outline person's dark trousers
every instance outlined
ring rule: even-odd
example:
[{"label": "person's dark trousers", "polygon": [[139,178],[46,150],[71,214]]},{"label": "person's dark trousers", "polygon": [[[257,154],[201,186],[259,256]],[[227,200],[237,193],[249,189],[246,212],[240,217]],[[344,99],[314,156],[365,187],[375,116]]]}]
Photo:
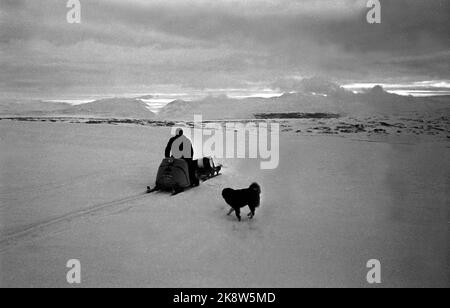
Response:
[{"label": "person's dark trousers", "polygon": [[196,168],[197,170],[196,162],[192,159],[185,159],[185,160],[188,164],[190,181],[192,186],[198,186],[200,182],[197,176],[196,175]]}]

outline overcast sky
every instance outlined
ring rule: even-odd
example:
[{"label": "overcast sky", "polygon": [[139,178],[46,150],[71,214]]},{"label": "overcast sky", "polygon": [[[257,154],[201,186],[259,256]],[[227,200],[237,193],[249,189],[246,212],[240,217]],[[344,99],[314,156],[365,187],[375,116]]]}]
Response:
[{"label": "overcast sky", "polygon": [[206,88],[241,88],[279,84],[288,79],[310,76],[324,76],[343,83],[354,82],[400,82],[436,80],[450,80],[450,44],[450,0],[382,0],[382,25],[371,25],[366,22],[367,0],[120,0],[82,0],[82,23],[77,26],[66,22],[66,0],[0,0],[0,92],[6,95],[54,96],[81,93],[131,92],[173,85],[177,87]]}]

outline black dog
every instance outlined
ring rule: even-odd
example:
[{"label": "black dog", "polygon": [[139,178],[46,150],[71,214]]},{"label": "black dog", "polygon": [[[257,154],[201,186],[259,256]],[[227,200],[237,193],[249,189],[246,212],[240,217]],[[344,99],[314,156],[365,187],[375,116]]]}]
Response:
[{"label": "black dog", "polygon": [[261,188],[257,183],[253,183],[248,189],[235,190],[228,188],[223,190],[222,195],[225,200],[232,208],[228,214],[229,216],[235,211],[237,218],[241,221],[240,209],[249,206],[251,213],[247,215],[251,220],[255,215],[255,211],[260,205],[260,200]]}]

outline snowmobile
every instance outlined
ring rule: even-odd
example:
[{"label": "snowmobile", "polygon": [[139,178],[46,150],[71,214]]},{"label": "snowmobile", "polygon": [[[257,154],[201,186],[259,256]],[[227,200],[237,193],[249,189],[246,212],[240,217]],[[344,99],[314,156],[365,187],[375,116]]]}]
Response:
[{"label": "snowmobile", "polygon": [[[162,162],[158,170],[155,188],[147,187],[147,193],[152,193],[158,191],[170,191],[174,195],[181,193],[192,186],[188,162],[182,159],[166,158]],[[208,157],[193,162],[196,167],[195,170],[197,178],[203,182],[215,177],[219,176],[222,168],[222,165],[215,166],[213,159]]]}]

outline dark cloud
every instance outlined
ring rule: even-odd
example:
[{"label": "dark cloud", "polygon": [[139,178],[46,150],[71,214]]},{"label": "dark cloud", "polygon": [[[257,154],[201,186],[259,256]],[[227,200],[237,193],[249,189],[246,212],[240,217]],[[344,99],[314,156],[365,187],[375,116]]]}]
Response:
[{"label": "dark cloud", "polygon": [[82,24],[69,26],[66,21],[66,0],[0,0],[0,85],[4,91],[13,91],[15,87],[22,89],[64,89],[83,86],[87,83],[99,87],[170,83],[200,87],[219,87],[237,86],[252,82],[271,84],[276,79],[312,75],[320,75],[346,81],[367,79],[404,80],[449,79],[450,41],[448,36],[450,4],[449,0],[382,0],[382,24],[370,26],[365,20],[367,11],[366,0],[252,0],[242,1],[174,0],[170,1],[150,0],[96,0],[82,1]]}]

